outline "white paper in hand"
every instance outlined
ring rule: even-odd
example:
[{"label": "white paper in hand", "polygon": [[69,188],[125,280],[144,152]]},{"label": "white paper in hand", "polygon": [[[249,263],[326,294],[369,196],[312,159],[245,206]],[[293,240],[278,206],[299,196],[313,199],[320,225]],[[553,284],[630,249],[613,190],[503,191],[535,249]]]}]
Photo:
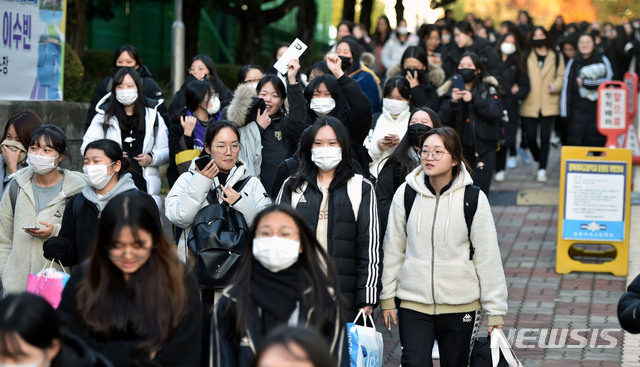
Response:
[{"label": "white paper in hand", "polygon": [[277,61],[274,65],[274,68],[284,75],[288,72],[287,64],[293,59],[298,59],[304,52],[308,46],[301,42],[297,37],[289,47]]}]

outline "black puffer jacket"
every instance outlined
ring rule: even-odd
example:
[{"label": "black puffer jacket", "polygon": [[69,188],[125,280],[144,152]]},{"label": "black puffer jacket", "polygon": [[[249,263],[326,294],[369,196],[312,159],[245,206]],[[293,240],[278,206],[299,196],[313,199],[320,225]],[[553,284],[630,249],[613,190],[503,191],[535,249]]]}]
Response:
[{"label": "black puffer jacket", "polygon": [[81,338],[63,329],[62,328],[61,333],[63,338],[61,348],[58,354],[51,363],[51,367],[66,367],[71,366],[94,367],[112,367],[113,365],[106,357],[90,348],[85,343]]},{"label": "black puffer jacket", "polygon": [[[137,70],[142,80],[142,88],[143,94],[146,98],[158,101],[163,99],[163,95],[162,90],[152,77],[152,75],[148,68],[144,65],[141,65]],[[89,127],[93,118],[96,114],[96,105],[107,93],[111,91],[111,87],[113,82],[113,75],[110,75],[101,81],[96,88],[95,92],[90,101],[90,105],[87,116],[85,130]],[[168,124],[167,106],[162,102],[158,107],[158,111],[162,116],[166,123]]]},{"label": "black puffer jacket", "polygon": [[472,44],[465,48],[459,48],[455,42],[450,42],[447,46],[446,59],[444,59],[443,66],[447,78],[448,78],[457,73],[458,65],[462,55],[466,52],[473,52],[478,56],[487,69],[490,75],[498,75],[502,64],[497,52],[489,42],[489,41],[481,37],[475,36],[474,35]]},{"label": "black puffer jacket", "polygon": [[620,299],[618,303],[617,313],[619,322],[623,329],[634,334],[640,333],[640,275],[638,275],[628,287],[626,292]]},{"label": "black puffer jacket", "polygon": [[[339,276],[340,291],[346,301],[346,320],[353,320],[357,313],[357,309],[369,305],[375,306],[378,302],[381,289],[381,242],[379,236],[378,211],[373,185],[367,180],[362,181],[362,197],[356,222],[346,184],[354,175],[352,170],[345,168],[336,175],[329,188],[328,230],[327,251],[333,260]],[[315,234],[323,195],[317,184],[317,170],[314,168],[309,176],[305,178],[307,185],[302,196],[295,209],[306,221]],[[276,202],[291,204],[292,190],[290,177],[283,185]]]}]

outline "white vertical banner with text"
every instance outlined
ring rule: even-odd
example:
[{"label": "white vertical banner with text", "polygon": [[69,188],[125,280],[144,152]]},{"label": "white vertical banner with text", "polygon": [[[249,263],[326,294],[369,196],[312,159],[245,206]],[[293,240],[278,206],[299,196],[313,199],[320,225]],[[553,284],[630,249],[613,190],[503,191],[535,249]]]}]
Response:
[{"label": "white vertical banner with text", "polygon": [[63,86],[66,0],[0,0],[0,21],[2,33],[0,47],[0,100],[63,100]]}]

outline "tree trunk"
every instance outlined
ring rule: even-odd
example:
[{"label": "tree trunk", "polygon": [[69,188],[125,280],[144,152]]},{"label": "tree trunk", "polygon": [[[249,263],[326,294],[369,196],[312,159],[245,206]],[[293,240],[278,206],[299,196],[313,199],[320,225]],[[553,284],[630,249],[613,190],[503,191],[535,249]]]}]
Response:
[{"label": "tree trunk", "polygon": [[361,7],[360,19],[359,22],[364,24],[365,25],[365,29],[371,34],[371,17],[373,4],[373,0],[362,0]]},{"label": "tree trunk", "polygon": [[191,60],[198,54],[199,38],[199,24],[201,17],[201,10],[204,5],[204,0],[184,0],[183,5],[183,21],[185,25],[185,70],[189,68]]},{"label": "tree trunk", "polygon": [[343,14],[342,18],[345,20],[348,20],[352,22],[355,20],[355,8],[356,0],[344,0],[343,5]]},{"label": "tree trunk", "polygon": [[398,22],[403,19],[404,19],[404,9],[403,0],[396,0],[395,11],[396,9],[396,22]]},{"label": "tree trunk", "polygon": [[263,38],[267,25],[263,17],[257,16],[252,16],[240,19],[242,26],[242,30],[240,33],[236,49],[236,64],[240,65],[255,64],[259,64],[259,60],[262,49]]},{"label": "tree trunk", "polygon": [[[308,47],[308,51],[313,50],[314,44],[314,39],[317,15],[317,6],[315,1],[300,0],[297,16],[297,28],[296,32],[301,41],[305,43]],[[303,56],[311,57],[312,52],[306,52]]]},{"label": "tree trunk", "polygon": [[66,36],[68,43],[78,55],[81,59],[84,56],[87,39],[88,30],[87,27],[87,20],[88,0],[71,0],[68,4],[68,13],[66,19]]}]

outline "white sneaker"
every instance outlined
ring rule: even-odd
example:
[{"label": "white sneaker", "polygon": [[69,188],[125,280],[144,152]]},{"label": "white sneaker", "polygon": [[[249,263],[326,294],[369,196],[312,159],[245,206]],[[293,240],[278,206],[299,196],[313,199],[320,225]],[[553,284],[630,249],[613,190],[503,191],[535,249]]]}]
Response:
[{"label": "white sneaker", "polygon": [[440,359],[440,355],[439,350],[438,343],[439,342],[435,341],[433,346],[432,353],[432,359]]},{"label": "white sneaker", "polygon": [[516,158],[515,156],[512,156],[508,158],[506,165],[507,168],[515,168],[517,167],[517,163]]},{"label": "white sneaker", "polygon": [[546,170],[544,169],[539,169],[536,176],[536,181],[539,182],[547,182],[548,178],[547,177]]},{"label": "white sneaker", "polygon": [[501,182],[505,180],[505,171],[503,170],[496,172],[494,179],[499,182]]}]

